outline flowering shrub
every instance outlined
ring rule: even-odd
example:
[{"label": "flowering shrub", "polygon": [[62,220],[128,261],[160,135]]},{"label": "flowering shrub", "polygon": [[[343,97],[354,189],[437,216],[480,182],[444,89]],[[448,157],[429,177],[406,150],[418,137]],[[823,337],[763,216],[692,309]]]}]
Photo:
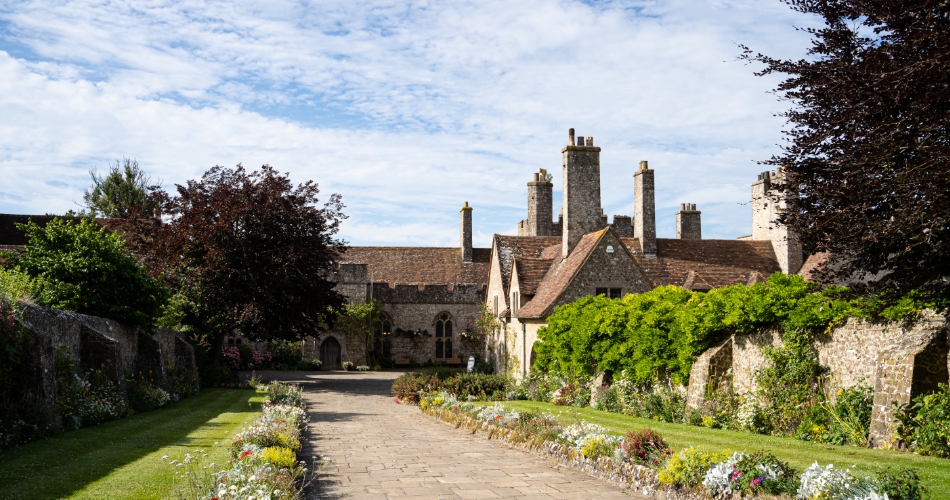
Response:
[{"label": "flowering shrub", "polygon": [[171,401],[171,397],[169,393],[161,388],[144,379],[129,379],[126,384],[129,401],[131,407],[134,411],[139,412],[149,411],[166,405]]},{"label": "flowering shrub", "polygon": [[[305,477],[308,470],[303,463],[296,460],[296,454],[300,449],[301,433],[307,424],[308,419],[300,387],[274,382],[263,388],[268,392],[261,415],[250,425],[245,427],[235,438],[230,447],[231,461],[227,468],[219,469],[215,463],[203,468],[214,472],[202,473],[195,466],[186,474],[182,474],[189,483],[179,485],[179,496],[183,497],[225,500],[295,499],[299,498],[305,485]],[[172,461],[172,465],[179,467],[190,465],[195,457],[188,454],[182,462]]]},{"label": "flowering shrub", "polygon": [[223,349],[223,357],[225,362],[231,369],[236,370],[242,369],[242,362],[241,353],[238,347],[234,346],[225,346]]},{"label": "flowering shrub", "polygon": [[343,370],[348,371],[352,370],[354,368],[354,364],[352,362],[348,361],[344,361],[343,360],[342,365]]},{"label": "flowering shrub", "polygon": [[635,432],[627,432],[625,437],[618,447],[614,457],[616,463],[622,463],[626,462],[635,463],[642,465],[656,465],[669,456],[672,452],[660,435],[648,429]]},{"label": "flowering shrub", "polygon": [[665,383],[655,383],[651,386],[645,387],[638,386],[624,371],[613,384],[616,388],[621,410],[625,414],[642,418],[647,418],[665,422],[683,422],[686,414],[686,388],[681,385],[674,385],[670,380]]},{"label": "flowering shrub", "polygon": [[63,350],[58,350],[56,356],[55,364],[59,409],[65,429],[70,430],[93,425],[127,416],[130,408],[120,389],[99,370],[92,370],[81,376],[77,373],[76,362]]},{"label": "flowering shrub", "polygon": [[622,440],[618,437],[609,435],[603,427],[587,422],[580,422],[564,428],[559,437],[559,441],[573,448],[578,451],[583,455],[590,458],[595,458],[601,456],[613,456],[615,450]]},{"label": "flowering shrub", "polygon": [[715,465],[725,461],[732,455],[727,451],[713,452],[701,447],[689,447],[671,455],[665,466],[660,472],[658,478],[662,484],[689,487],[701,483],[707,472]]},{"label": "flowering shrub", "polygon": [[518,412],[513,410],[508,409],[502,405],[496,403],[495,405],[483,407],[476,415],[476,419],[489,423],[493,423],[501,427],[503,427],[512,421],[517,421],[520,416]]},{"label": "flowering shrub", "polygon": [[392,385],[393,395],[401,402],[418,403],[422,394],[426,393],[443,391],[454,394],[456,397],[465,398],[472,395],[475,399],[486,400],[497,400],[503,398],[509,382],[505,377],[498,375],[474,373],[462,373],[454,370],[442,369],[435,369],[419,372],[413,372],[407,373],[397,378]]},{"label": "flowering shrub", "polygon": [[774,494],[794,494],[798,486],[795,476],[795,471],[786,463],[780,461],[769,452],[760,452],[749,454],[736,452],[724,462],[716,464],[707,471],[703,479],[702,484],[712,496],[731,495],[736,492],[749,493],[755,495],[763,493]]},{"label": "flowering shrub", "polygon": [[917,453],[946,458],[950,457],[950,387],[946,384],[940,384],[938,391],[932,394],[916,396],[910,404],[895,408],[895,417],[898,421],[897,432],[898,441]]},{"label": "flowering shrub", "polygon": [[369,371],[370,369],[370,367],[366,365],[360,365],[355,368],[359,371]]},{"label": "flowering shrub", "polygon": [[848,469],[835,469],[831,463],[823,468],[816,462],[802,473],[800,485],[797,491],[798,498],[810,500],[887,500],[887,495],[878,493],[873,479],[869,477],[855,477]]}]

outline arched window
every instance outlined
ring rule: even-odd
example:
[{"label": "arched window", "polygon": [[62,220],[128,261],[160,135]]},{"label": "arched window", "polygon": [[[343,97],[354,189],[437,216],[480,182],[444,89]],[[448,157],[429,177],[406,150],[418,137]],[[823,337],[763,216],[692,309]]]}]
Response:
[{"label": "arched window", "polygon": [[453,339],[453,327],[451,317],[446,313],[441,313],[436,321],[436,351],[435,358],[439,359],[452,358],[453,354],[452,337]]},{"label": "arched window", "polygon": [[379,321],[374,337],[374,352],[383,358],[391,358],[391,343],[392,323],[386,316],[383,319]]}]

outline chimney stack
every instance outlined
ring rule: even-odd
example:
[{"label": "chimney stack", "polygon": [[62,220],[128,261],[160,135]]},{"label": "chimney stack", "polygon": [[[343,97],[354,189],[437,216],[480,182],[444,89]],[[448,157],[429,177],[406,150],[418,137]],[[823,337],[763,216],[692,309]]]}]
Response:
[{"label": "chimney stack", "polygon": [[677,239],[690,240],[701,240],[701,212],[697,210],[695,204],[684,203],[676,213],[676,235]]},{"label": "chimney stack", "polygon": [[657,249],[656,242],[655,203],[654,170],[648,168],[648,161],[640,161],[639,170],[634,174],[635,202],[634,225],[634,237],[638,239],[645,257],[655,257]]},{"label": "chimney stack", "polygon": [[461,220],[460,229],[461,253],[463,262],[468,263],[472,262],[473,258],[472,225],[472,209],[466,201],[460,211]]},{"label": "chimney stack", "polygon": [[562,149],[563,183],[563,204],[564,216],[562,230],[562,257],[566,259],[583,235],[602,229],[602,217],[600,181],[599,147],[593,147],[593,137],[578,137],[578,144],[574,145],[574,129],[570,129],[569,134],[572,143]]},{"label": "chimney stack", "polygon": [[523,235],[530,236],[552,236],[553,196],[553,184],[547,180],[548,173],[544,168],[534,174],[534,180],[528,183],[528,214]]}]

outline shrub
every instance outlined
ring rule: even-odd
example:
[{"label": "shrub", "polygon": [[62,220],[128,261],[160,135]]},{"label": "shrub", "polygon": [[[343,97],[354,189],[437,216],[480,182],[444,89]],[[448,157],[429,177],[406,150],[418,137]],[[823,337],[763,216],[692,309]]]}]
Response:
[{"label": "shrub", "polygon": [[594,389],[592,396],[592,402],[591,407],[597,409],[605,411],[618,413],[622,411],[622,407],[619,394],[616,387],[604,384]]},{"label": "shrub", "polygon": [[296,455],[292,449],[281,447],[267,447],[260,453],[263,460],[272,464],[278,467],[289,468],[295,464],[296,460]]},{"label": "shrub", "polygon": [[29,245],[11,260],[11,264],[37,280],[33,291],[37,301],[44,306],[107,318],[148,328],[155,325],[169,296],[165,287],[147,275],[145,270],[131,255],[120,234],[108,232],[92,220],[86,219],[78,223],[61,219],[54,219],[43,228],[32,222],[16,225],[29,238]]},{"label": "shrub", "polygon": [[745,493],[757,496],[764,493],[773,495],[786,494],[791,495],[797,493],[798,483],[795,470],[786,463],[778,460],[772,453],[760,451],[751,454],[741,453],[735,453],[724,462],[715,465],[706,472],[702,484],[713,497],[726,496],[736,493]]},{"label": "shrub", "polygon": [[700,483],[705,477],[707,471],[717,464],[726,461],[731,455],[729,451],[713,452],[701,447],[695,448],[689,447],[671,455],[664,468],[660,471],[658,478],[661,484],[690,487]]},{"label": "shrub", "polygon": [[144,379],[128,379],[126,385],[129,402],[132,409],[137,412],[143,412],[150,411],[168,404],[171,400],[170,394],[161,388]]},{"label": "shrub", "polygon": [[127,416],[129,412],[129,407],[120,389],[99,370],[92,370],[84,374],[80,375],[76,366],[76,361],[70,357],[67,350],[61,349],[56,352],[55,365],[59,410],[65,429],[70,430],[93,425]]},{"label": "shrub", "polygon": [[297,364],[296,369],[303,371],[314,371],[319,370],[322,365],[322,361],[315,359],[301,359]]},{"label": "shrub", "polygon": [[625,437],[618,449],[618,461],[637,463],[637,464],[654,466],[657,465],[669,456],[672,452],[660,435],[649,429],[644,429],[636,432],[627,432]]},{"label": "shrub", "polygon": [[816,356],[810,350],[785,347],[778,349],[766,349],[764,353],[769,363],[756,372],[757,395],[762,403],[762,411],[771,433],[784,436],[801,435],[808,430],[802,428],[802,424],[811,422],[810,415],[812,409],[825,400],[820,385],[823,374],[828,370],[819,364]]},{"label": "shrub", "polygon": [[882,500],[886,498],[878,492],[874,480],[869,477],[857,477],[850,471],[846,469],[836,469],[830,464],[823,468],[816,462],[803,472],[800,481],[800,485],[797,491],[797,497],[810,500],[852,500]]},{"label": "shrub", "polygon": [[928,497],[926,489],[921,485],[920,480],[915,469],[911,468],[899,468],[895,470],[888,467],[878,472],[877,479],[878,489],[880,493],[885,494],[892,500],[921,500]]},{"label": "shrub", "polygon": [[920,395],[914,398],[910,404],[895,408],[895,417],[898,421],[897,430],[898,441],[912,450],[923,455],[929,455],[945,458],[950,457],[950,387],[946,384],[940,384],[938,391],[932,394]]},{"label": "shrub", "polygon": [[636,385],[625,373],[613,384],[617,389],[623,413],[641,418],[646,418],[666,422],[683,422],[687,412],[685,387],[672,385],[672,383],[663,384],[657,383],[642,387]]},{"label": "shrub", "polygon": [[473,373],[466,373],[448,369],[443,368],[417,372],[407,373],[397,378],[392,385],[392,392],[397,399],[408,402],[418,403],[422,393],[444,391],[461,398],[472,396],[478,399],[499,399],[504,395],[508,382],[507,378],[500,375]]}]

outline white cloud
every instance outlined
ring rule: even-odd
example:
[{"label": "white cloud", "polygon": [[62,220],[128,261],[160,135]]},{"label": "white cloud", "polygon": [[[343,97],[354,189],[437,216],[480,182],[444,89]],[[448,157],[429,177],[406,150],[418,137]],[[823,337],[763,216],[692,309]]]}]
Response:
[{"label": "white cloud", "polygon": [[0,176],[0,212],[34,213],[59,212],[72,208],[88,183],[87,170],[123,156],[133,157],[167,185],[193,178],[214,164],[273,165],[299,181],[318,180],[324,193],[341,192],[348,207],[342,235],[356,244],[457,244],[457,209],[465,199],[475,205],[476,244],[487,245],[493,232],[512,232],[525,207],[524,185],[533,170],[543,166],[557,174],[567,127],[595,137],[602,150],[603,197],[606,213],[632,213],[632,172],[639,160],[648,159],[657,171],[659,235],[672,236],[671,215],[680,202],[696,202],[704,212],[705,237],[733,237],[748,233],[748,185],[760,169],[752,162],[774,153],[782,121],[771,115],[785,106],[766,93],[778,80],[752,77],[753,68],[736,62],[739,42],[775,56],[801,57],[807,40],[791,26],[806,23],[779,2],[676,0],[584,3],[542,1],[445,3],[419,2],[162,2],[16,2],[0,8]]}]

